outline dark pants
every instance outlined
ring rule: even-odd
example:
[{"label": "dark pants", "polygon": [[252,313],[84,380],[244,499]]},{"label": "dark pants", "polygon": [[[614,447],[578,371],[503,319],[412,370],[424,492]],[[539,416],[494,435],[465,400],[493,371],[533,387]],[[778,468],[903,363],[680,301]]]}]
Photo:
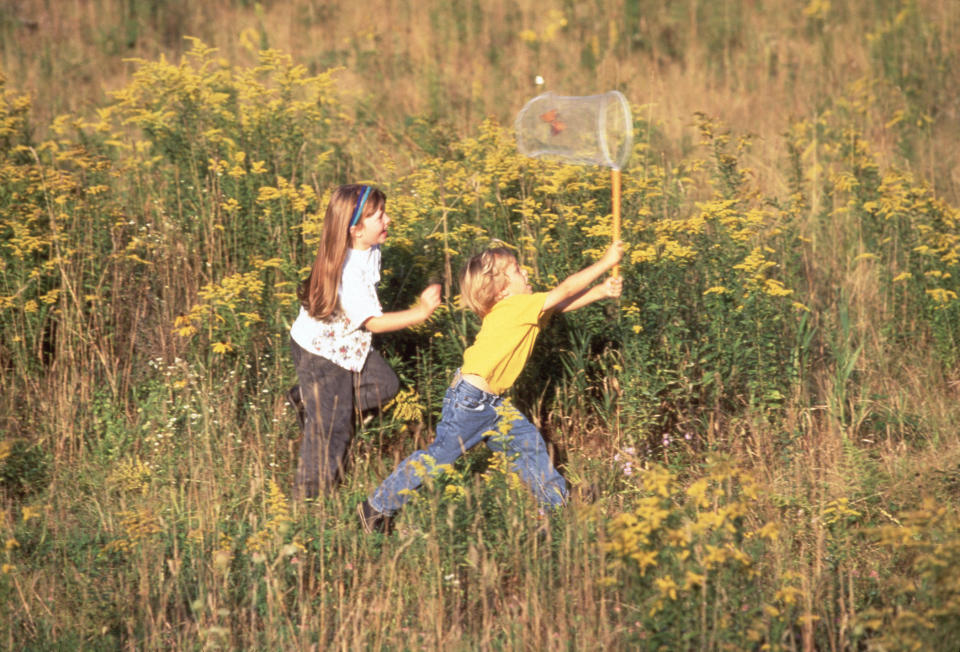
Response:
[{"label": "dark pants", "polygon": [[380,408],[396,395],[400,385],[397,376],[376,350],[371,349],[362,371],[358,373],[349,371],[320,356],[310,353],[291,340],[291,353],[296,368],[304,410],[304,430],[296,478],[296,494],[301,498],[314,498],[322,492],[331,491],[342,476],[346,466],[346,455],[352,438],[354,415],[369,409]]}]

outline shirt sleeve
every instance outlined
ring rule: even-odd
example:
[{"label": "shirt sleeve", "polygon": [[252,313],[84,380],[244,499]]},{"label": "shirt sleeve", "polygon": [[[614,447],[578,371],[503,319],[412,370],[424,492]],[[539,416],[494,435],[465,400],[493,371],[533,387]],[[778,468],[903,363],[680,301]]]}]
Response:
[{"label": "shirt sleeve", "polygon": [[549,315],[543,311],[547,294],[542,292],[528,295],[522,295],[522,304],[519,308],[518,315],[520,323],[542,326],[549,320]]}]

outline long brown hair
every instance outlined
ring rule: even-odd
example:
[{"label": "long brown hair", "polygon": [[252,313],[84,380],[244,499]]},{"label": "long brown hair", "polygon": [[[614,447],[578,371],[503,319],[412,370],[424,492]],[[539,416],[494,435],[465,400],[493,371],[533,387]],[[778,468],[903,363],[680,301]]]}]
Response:
[{"label": "long brown hair", "polygon": [[[336,188],[332,194],[326,209],[320,243],[310,274],[299,286],[297,294],[301,304],[314,319],[326,319],[339,308],[338,293],[342,271],[350,241],[350,223],[366,186],[355,184],[348,184]],[[363,207],[360,220],[370,216],[385,206],[386,195],[377,188],[371,188]]]}]

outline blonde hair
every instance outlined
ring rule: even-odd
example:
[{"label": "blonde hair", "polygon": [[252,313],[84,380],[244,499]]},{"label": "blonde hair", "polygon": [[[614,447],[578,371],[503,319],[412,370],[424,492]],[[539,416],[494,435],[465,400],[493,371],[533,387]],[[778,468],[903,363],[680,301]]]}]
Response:
[{"label": "blonde hair", "polygon": [[356,210],[361,207],[361,214],[358,221],[366,218],[383,208],[386,202],[386,195],[377,188],[370,188],[365,203],[361,198],[368,186],[356,184],[348,184],[339,187],[333,191],[326,209],[320,244],[310,274],[298,287],[298,298],[311,317],[324,320],[339,308],[338,290],[347,251],[351,241],[350,226]]},{"label": "blonde hair", "polygon": [[507,284],[508,280],[503,272],[507,265],[515,262],[516,258],[512,251],[504,247],[494,247],[471,257],[465,264],[460,274],[461,301],[481,318],[486,316],[499,299],[499,295]]}]

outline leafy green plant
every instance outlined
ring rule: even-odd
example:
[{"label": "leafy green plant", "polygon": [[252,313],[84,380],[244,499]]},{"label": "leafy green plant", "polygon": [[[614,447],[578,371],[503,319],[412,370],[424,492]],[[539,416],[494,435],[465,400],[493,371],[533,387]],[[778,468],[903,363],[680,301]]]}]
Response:
[{"label": "leafy green plant", "polygon": [[876,645],[899,649],[918,648],[943,649],[953,644],[960,632],[960,620],[957,615],[960,604],[960,578],[958,574],[958,557],[960,550],[957,516],[955,510],[928,496],[918,508],[900,513],[895,524],[874,528],[873,533],[880,545],[891,551],[907,574],[890,578],[892,594],[889,604],[863,611],[856,626],[861,633],[871,631]]},{"label": "leafy green plant", "polygon": [[800,590],[788,576],[782,587],[770,587],[758,581],[762,574],[765,548],[780,535],[775,524],[750,524],[748,517],[759,497],[754,479],[728,463],[719,459],[709,464],[704,475],[686,487],[668,469],[654,465],[638,473],[632,507],[609,522],[610,583],[636,622],[630,638],[635,644],[658,648],[696,647],[715,648],[749,639],[753,644],[780,642],[782,632],[789,630],[800,609],[797,599]]}]

